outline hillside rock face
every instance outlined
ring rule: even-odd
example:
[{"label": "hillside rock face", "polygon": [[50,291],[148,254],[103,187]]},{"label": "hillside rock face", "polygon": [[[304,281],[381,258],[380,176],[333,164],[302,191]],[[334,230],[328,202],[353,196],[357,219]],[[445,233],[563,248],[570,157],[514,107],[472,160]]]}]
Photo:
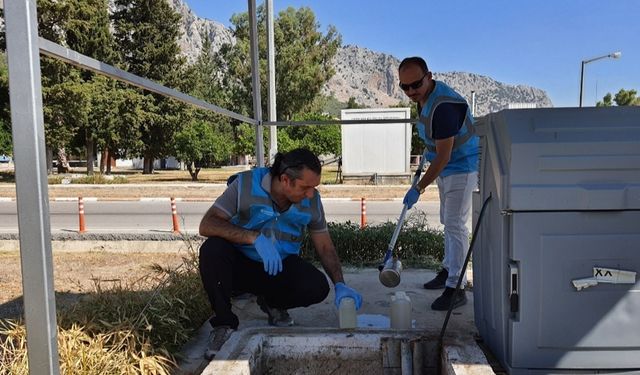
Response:
[{"label": "hillside rock face", "polygon": [[[371,107],[385,107],[409,101],[399,87],[398,68],[400,60],[394,56],[373,51],[359,46],[348,45],[339,49],[333,61],[335,74],[324,87],[323,92],[334,96],[343,103],[354,97],[357,103]],[[549,107],[553,106],[545,91],[525,85],[510,85],[499,82],[489,77],[465,72],[434,72],[434,78],[445,82],[466,98],[471,103],[472,91],[475,91],[476,114],[481,115],[507,108],[512,103]],[[212,42],[212,48],[217,51],[223,43],[235,43],[233,32],[220,23],[199,17],[181,0],[166,0],[182,15],[183,23],[181,27],[182,34],[179,44],[188,61],[193,62],[202,49],[202,35],[208,35]]]},{"label": "hillside rock face", "polygon": [[[356,46],[345,46],[339,50],[333,61],[336,73],[324,88],[324,93],[333,95],[342,102],[348,101],[350,97],[354,97],[358,103],[374,107],[394,105],[402,101],[409,102],[407,98],[399,87],[398,66],[401,61],[392,56]],[[534,104],[538,107],[551,107],[552,104],[544,90],[522,85],[509,85],[501,83],[489,77],[463,72],[450,72],[440,73],[434,72],[434,78],[445,82],[466,98],[471,103],[472,91],[476,92],[476,114],[481,115],[507,108],[510,103],[527,103]]]},{"label": "hillside rock face", "polygon": [[181,37],[179,41],[179,45],[188,62],[194,62],[202,49],[203,41],[203,36],[208,35],[212,43],[212,50],[217,51],[224,43],[235,43],[235,39],[231,31],[222,24],[215,21],[198,17],[193,12],[182,0],[167,0],[173,7],[178,12],[182,15],[183,22],[180,27]]}]

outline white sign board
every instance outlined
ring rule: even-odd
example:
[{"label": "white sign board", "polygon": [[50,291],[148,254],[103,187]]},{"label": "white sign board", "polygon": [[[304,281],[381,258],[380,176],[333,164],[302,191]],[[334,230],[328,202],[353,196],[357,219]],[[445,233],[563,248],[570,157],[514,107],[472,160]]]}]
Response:
[{"label": "white sign board", "polygon": [[[410,174],[411,130],[411,124],[404,122],[384,124],[350,124],[341,126],[342,144],[342,168],[343,174]],[[390,119],[410,119],[410,108],[388,108],[386,109],[346,109],[341,111],[341,120]]]}]

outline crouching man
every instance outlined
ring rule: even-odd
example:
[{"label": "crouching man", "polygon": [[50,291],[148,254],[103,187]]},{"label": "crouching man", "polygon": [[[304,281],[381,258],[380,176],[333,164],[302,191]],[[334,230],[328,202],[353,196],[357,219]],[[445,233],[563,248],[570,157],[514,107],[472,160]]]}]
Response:
[{"label": "crouching man", "polygon": [[299,307],[305,307],[322,302],[329,295],[330,286],[324,273],[298,255],[305,228],[309,229],[311,239],[322,265],[335,287],[335,303],[337,307],[344,296],[354,298],[358,310],[361,305],[361,296],[357,291],[345,285],[340,262],[329,234],[319,193],[316,189],[321,180],[321,166],[317,157],[307,149],[297,149],[284,154],[278,153],[271,168],[258,168],[238,174],[203,217],[199,229],[200,234],[208,238],[200,247],[199,268],[202,281],[214,312],[210,322],[213,328],[205,355],[206,359],[212,359],[239,324],[238,317],[232,312],[230,299],[233,292],[248,292],[256,295],[258,305],[268,316],[269,324],[275,326],[290,326],[295,324],[286,310]]}]

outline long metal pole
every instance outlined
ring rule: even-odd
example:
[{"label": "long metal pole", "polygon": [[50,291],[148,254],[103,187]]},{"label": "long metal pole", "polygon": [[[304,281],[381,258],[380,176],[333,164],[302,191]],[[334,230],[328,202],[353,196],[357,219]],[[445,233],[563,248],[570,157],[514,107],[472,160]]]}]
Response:
[{"label": "long metal pole", "polygon": [[211,111],[251,124],[256,124],[255,120],[204,101],[185,94],[179,91],[164,86],[145,78],[140,77],[120,69],[114,67],[103,62],[84,55],[43,38],[39,38],[39,46],[41,53],[58,59],[65,62],[133,85],[183,102],[206,110]]},{"label": "long metal pole", "polygon": [[248,0],[250,29],[250,46],[252,73],[253,102],[254,118],[257,122],[256,127],[256,139],[255,143],[256,151],[256,162],[258,167],[262,167],[265,165],[264,158],[263,131],[261,102],[260,81],[259,56],[258,45],[258,36],[256,10],[256,4],[255,0]]},{"label": "long metal pole", "polygon": [[57,342],[57,329],[52,259],[43,117],[36,8],[36,0],[11,0],[4,3],[9,79],[9,87],[16,176],[16,185],[21,262],[27,339],[29,370],[30,374],[59,374]]},{"label": "long metal pole", "polygon": [[580,84],[579,103],[579,107],[582,107],[583,105],[583,97],[584,77],[584,70],[586,62],[582,60],[581,65]]},{"label": "long metal pole", "polygon": [[[275,71],[275,60],[274,21],[273,0],[266,0],[267,32],[267,47],[268,69],[268,88],[269,92],[268,97],[268,117],[269,121],[276,121],[277,117],[276,98]],[[277,126],[269,126],[269,163],[272,164],[278,151],[277,140]]]},{"label": "long metal pole", "polygon": [[476,92],[472,90],[471,93],[471,110],[472,116],[474,116],[475,118],[476,112],[475,114],[476,106]]},{"label": "long metal pole", "polygon": [[621,57],[621,53],[622,52],[618,51],[605,55],[581,61],[580,89],[579,102],[579,107],[582,107],[583,103],[583,98],[584,78],[584,73],[585,65],[592,62],[602,59],[609,58],[617,59]]}]

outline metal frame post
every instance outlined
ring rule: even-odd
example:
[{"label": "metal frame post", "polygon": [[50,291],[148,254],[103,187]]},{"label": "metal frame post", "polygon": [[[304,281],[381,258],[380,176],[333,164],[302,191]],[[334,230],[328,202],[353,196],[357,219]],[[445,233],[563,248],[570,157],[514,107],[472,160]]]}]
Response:
[{"label": "metal frame post", "polygon": [[582,60],[581,64],[580,81],[579,100],[579,107],[582,107],[583,105],[583,99],[584,79],[584,70],[586,62]]},{"label": "metal frame post", "polygon": [[[276,101],[275,72],[275,62],[274,23],[274,19],[273,0],[266,0],[267,44],[268,74],[268,117],[269,121],[276,121],[277,112]],[[272,166],[275,158],[275,154],[278,152],[277,137],[277,126],[271,125],[269,128],[269,162]]]},{"label": "metal frame post", "polygon": [[474,116],[475,118],[476,112],[476,93],[473,89],[471,92],[471,110],[472,116]]},{"label": "metal frame post", "polygon": [[29,367],[30,374],[59,374],[57,342],[57,330],[50,229],[46,162],[42,102],[41,77],[38,41],[38,28],[36,12],[36,0],[12,0],[4,2],[9,79],[10,104],[15,162],[16,185],[20,247]]},{"label": "metal frame post", "polygon": [[254,118],[257,122],[256,127],[256,139],[255,143],[256,149],[256,163],[259,168],[265,166],[264,157],[263,132],[260,84],[259,52],[258,49],[258,36],[256,10],[256,0],[248,0],[250,31],[250,48],[251,56],[252,76],[253,102]]}]

